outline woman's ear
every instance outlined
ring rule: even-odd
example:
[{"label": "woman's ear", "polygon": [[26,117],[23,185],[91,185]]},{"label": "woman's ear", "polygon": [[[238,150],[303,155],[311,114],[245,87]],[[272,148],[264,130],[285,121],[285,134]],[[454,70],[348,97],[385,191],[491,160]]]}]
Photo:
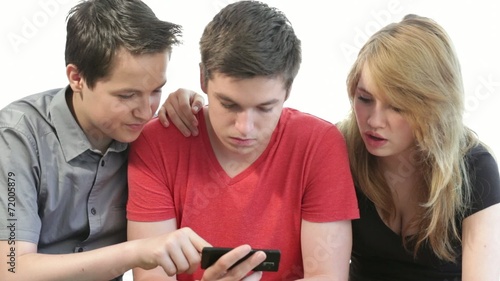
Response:
[{"label": "woman's ear", "polygon": [[199,64],[200,76],[200,86],[202,90],[206,95],[207,93],[207,89],[205,73],[205,69],[203,63],[201,63]]},{"label": "woman's ear", "polygon": [[68,64],[66,68],[66,73],[69,83],[70,87],[72,88],[73,92],[81,92],[85,83],[83,78],[81,76],[77,67],[73,64]]}]

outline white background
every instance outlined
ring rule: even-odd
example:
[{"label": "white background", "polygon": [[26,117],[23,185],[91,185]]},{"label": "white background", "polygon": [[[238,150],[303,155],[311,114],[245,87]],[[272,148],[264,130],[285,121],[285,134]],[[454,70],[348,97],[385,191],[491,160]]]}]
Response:
[{"label": "white background", "polygon": [[[500,109],[500,0],[455,1],[365,0],[351,1],[306,0],[300,1],[286,1],[270,0],[265,2],[282,10],[292,23],[298,36],[302,40],[303,62],[291,95],[286,105],[311,113],[332,122],[340,121],[349,110],[345,82],[347,73],[359,49],[372,33],[391,22],[398,21],[405,15],[411,13],[433,18],[447,30],[454,43],[461,62],[466,94],[466,124],[476,131],[481,139],[493,149],[496,155],[500,155],[499,131]],[[78,2],[74,0],[25,0],[3,2],[0,14],[0,77],[1,81],[0,108],[21,97],[49,89],[66,86],[64,58],[65,32],[65,18],[69,9]],[[168,82],[164,89],[163,101],[167,94],[180,87],[189,88],[200,92],[198,68],[199,57],[198,42],[204,27],[218,10],[233,1],[211,0],[150,0],[145,2],[150,5],[159,18],[182,25],[184,30],[183,44],[174,48],[168,71]]]},{"label": "white background", "polygon": [[[286,105],[314,114],[332,122],[340,121],[349,109],[345,83],[347,73],[354,60],[358,50],[370,35],[389,22],[399,21],[405,14],[412,13],[433,18],[447,30],[454,43],[461,62],[466,93],[466,123],[479,134],[480,138],[493,148],[496,155],[500,155],[500,147],[497,122],[500,118],[500,40],[500,1],[493,0],[457,1],[364,0],[352,1],[331,1],[325,0],[291,1],[267,0],[269,4],[283,10],[292,23],[303,45],[303,62],[293,87],[293,91]],[[66,85],[64,58],[65,32],[65,19],[68,11],[78,1],[74,0],[25,0],[4,2],[0,14],[0,48],[1,80],[0,108],[12,101],[27,95],[53,88],[60,88]],[[168,82],[164,89],[164,100],[167,94],[180,87],[190,88],[200,93],[198,67],[199,57],[198,42],[204,27],[218,10],[233,1],[221,0],[150,0],[145,2],[150,5],[159,18],[182,25],[184,29],[183,44],[174,48],[168,71]]]}]

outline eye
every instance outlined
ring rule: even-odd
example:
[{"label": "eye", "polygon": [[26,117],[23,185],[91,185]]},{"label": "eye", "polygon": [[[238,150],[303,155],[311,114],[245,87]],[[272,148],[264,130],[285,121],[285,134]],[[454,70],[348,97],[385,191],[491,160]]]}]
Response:
[{"label": "eye", "polygon": [[403,110],[399,108],[392,106],[390,106],[390,109],[394,111],[394,112],[401,113]]},{"label": "eye", "polygon": [[132,98],[135,94],[136,93],[130,93],[128,94],[121,94],[117,96],[121,99],[128,99]]},{"label": "eye", "polygon": [[162,92],[162,91],[161,89],[158,89],[154,90],[151,94],[151,96],[155,97],[160,96],[161,96]]},{"label": "eye", "polygon": [[364,97],[360,95],[358,95],[357,99],[364,103],[368,104],[369,103],[372,101],[370,98]]},{"label": "eye", "polygon": [[227,109],[233,109],[235,108],[235,104],[233,104],[221,103],[222,106]]},{"label": "eye", "polygon": [[271,112],[273,109],[273,107],[258,107],[259,111],[264,112],[264,113]]}]

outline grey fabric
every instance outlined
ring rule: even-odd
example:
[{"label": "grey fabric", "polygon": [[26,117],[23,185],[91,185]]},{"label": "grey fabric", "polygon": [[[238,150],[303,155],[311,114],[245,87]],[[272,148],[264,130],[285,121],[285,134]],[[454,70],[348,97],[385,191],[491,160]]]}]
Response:
[{"label": "grey fabric", "polygon": [[24,98],[9,105],[0,111],[0,240],[13,240],[26,241],[38,244],[38,251],[42,253],[68,253],[89,250],[125,241],[126,237],[126,224],[125,207],[127,196],[127,185],[126,168],[128,145],[114,141],[104,155],[92,150],[89,142],[73,117],[66,102],[66,94],[70,99],[72,94],[70,88],[52,90]]}]

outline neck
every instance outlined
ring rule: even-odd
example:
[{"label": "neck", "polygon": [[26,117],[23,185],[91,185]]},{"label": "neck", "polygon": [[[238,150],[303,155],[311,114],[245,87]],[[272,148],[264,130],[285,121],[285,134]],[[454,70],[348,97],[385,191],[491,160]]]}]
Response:
[{"label": "neck", "polygon": [[82,120],[86,119],[78,117],[84,115],[79,112],[79,104],[81,100],[81,93],[76,93],[70,90],[70,91],[66,93],[66,101],[69,109],[71,113],[75,120],[82,130],[86,136],[92,148],[99,151],[104,154],[110,145],[112,140],[97,129],[88,125]]},{"label": "neck", "polygon": [[378,162],[390,188],[394,190],[395,188],[399,188],[401,186],[413,186],[418,180],[420,176],[420,170],[418,166],[418,161],[414,150],[409,150],[400,154],[387,157],[379,157]]},{"label": "neck", "polygon": [[418,168],[418,156],[417,152],[413,149],[408,149],[398,154],[385,157],[377,157],[378,164],[379,164],[383,171],[389,171],[395,173],[411,173],[415,172]]}]

